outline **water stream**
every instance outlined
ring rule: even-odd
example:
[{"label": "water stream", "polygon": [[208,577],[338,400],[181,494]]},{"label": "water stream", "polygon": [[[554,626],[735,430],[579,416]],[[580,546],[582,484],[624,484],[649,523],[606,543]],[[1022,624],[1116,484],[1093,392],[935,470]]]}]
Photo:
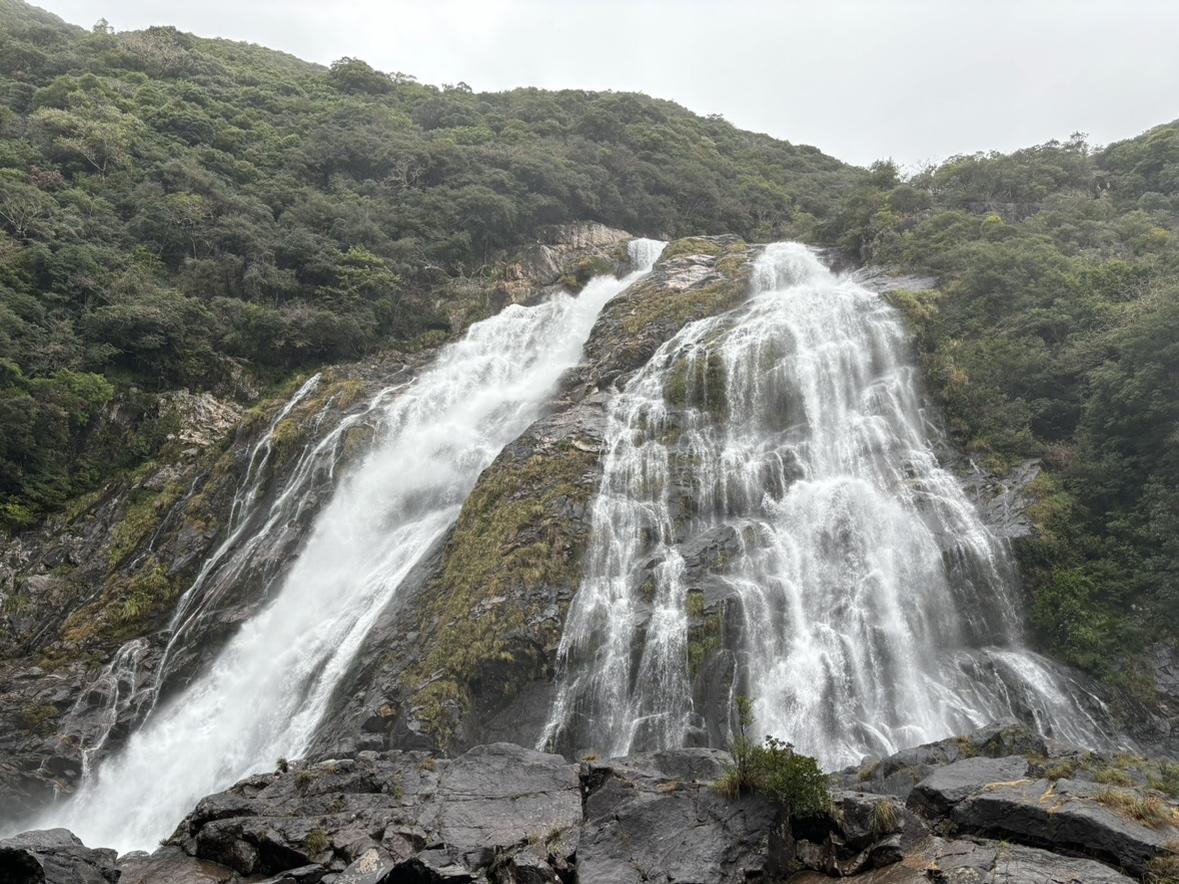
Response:
[{"label": "water stream", "polygon": [[989,533],[953,475],[939,467],[907,335],[897,312],[875,293],[829,271],[811,251],[796,243],[768,245],[755,265],[750,300],[734,311],[689,324],[663,346],[611,403],[603,477],[594,508],[585,576],[570,610],[559,654],[558,690],[540,745],[605,755],[725,741],[736,695],[752,699],[756,733],[786,739],[830,768],[970,730],[992,721],[1019,719],[1082,746],[1103,741],[1096,701],[1068,673],[1022,647],[1016,571],[1008,548]]},{"label": "water stream", "polygon": [[[171,831],[198,799],[260,769],[272,769],[278,757],[298,757],[307,746],[339,680],[347,670],[368,629],[411,569],[451,525],[482,469],[537,416],[562,372],[576,363],[596,317],[607,301],[651,268],[663,244],[640,239],[630,244],[635,271],[623,279],[594,278],[577,297],[562,292],[533,307],[514,305],[471,328],[464,339],[444,348],[430,367],[410,383],[380,392],[356,419],[376,420],[377,438],[365,459],[339,481],[331,499],[321,510],[271,602],[243,625],[206,670],[184,688],[163,700],[121,750],[98,766],[71,798],[54,806],[30,827],[67,826],[88,843],[125,850],[150,849]],[[344,430],[339,427],[306,451],[266,514],[256,513],[258,477],[270,447],[255,449],[243,491],[234,502],[227,540],[214,552],[177,609],[172,642],[211,604],[209,582],[227,592],[239,570],[285,522],[297,518],[308,471],[331,469],[337,460],[328,454]],[[317,383],[313,377],[288,405],[287,412]]]}]

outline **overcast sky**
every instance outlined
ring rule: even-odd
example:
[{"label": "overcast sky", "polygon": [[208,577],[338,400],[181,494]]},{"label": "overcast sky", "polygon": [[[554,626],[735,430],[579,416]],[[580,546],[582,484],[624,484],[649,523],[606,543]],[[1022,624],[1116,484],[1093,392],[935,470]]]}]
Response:
[{"label": "overcast sky", "polygon": [[909,167],[975,150],[1008,150],[1083,131],[1101,145],[1179,117],[1179,0],[696,0],[201,0],[176,4],[142,0],[33,0],[70,21],[87,27],[103,16],[119,31],[166,23],[198,34],[252,41],[325,64],[344,55],[358,56],[381,70],[406,72],[432,84],[465,81],[478,91],[526,85],[643,91],[793,142],[812,144],[842,159],[861,164],[888,156]]}]

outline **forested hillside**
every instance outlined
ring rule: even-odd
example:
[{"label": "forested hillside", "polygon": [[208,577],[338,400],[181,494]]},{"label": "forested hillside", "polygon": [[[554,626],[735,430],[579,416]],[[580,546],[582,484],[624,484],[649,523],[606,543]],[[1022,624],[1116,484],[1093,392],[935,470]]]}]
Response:
[{"label": "forested hillside", "polygon": [[1040,528],[1039,540],[1020,549],[1031,599],[1030,622],[1048,647],[1065,659],[1113,680],[1140,698],[1150,699],[1154,681],[1140,668],[1142,651],[1154,640],[1173,641],[1179,626],[1179,125],[1172,124],[1093,152],[1080,135],[1011,154],[957,157],[902,182],[887,163],[874,168],[871,181],[848,200],[826,232],[855,258],[931,272],[943,281],[939,291],[897,298],[916,326],[928,382],[943,405],[953,433],[977,459],[1000,471],[1023,457],[1042,457],[1046,471],[1033,486],[1039,499],[1030,512]]},{"label": "forested hillside", "polygon": [[[116,35],[101,23],[88,33],[14,0],[0,0],[0,516],[0,522],[17,528],[95,484],[112,462],[128,466],[149,455],[166,428],[153,426],[153,392],[173,387],[231,389],[241,371],[266,380],[321,362],[351,358],[383,343],[447,324],[436,298],[453,276],[493,278],[501,250],[528,241],[545,224],[590,218],[643,235],[734,231],[753,238],[808,235],[861,173],[809,147],[791,146],[641,95],[525,90],[479,96],[462,84],[437,88],[345,58],[326,69],[245,44],[195,38],[166,27]],[[116,395],[133,430],[85,430]]]},{"label": "forested hillside", "polygon": [[[243,374],[256,384],[446,327],[448,281],[475,276],[494,281],[504,255],[552,223],[586,218],[652,237],[734,232],[749,240],[792,238],[838,246],[852,258],[936,275],[936,292],[895,296],[915,326],[928,381],[956,439],[978,460],[998,472],[1026,457],[1044,460],[1033,514],[1041,534],[1022,549],[1032,626],[1047,649],[1150,700],[1151,683],[1141,662],[1152,642],[1175,636],[1179,603],[1179,126],[1166,126],[1098,151],[1077,137],[1011,154],[958,157],[905,178],[887,161],[861,171],[808,148],[756,135],[639,94],[524,91],[477,95],[462,84],[438,88],[346,58],[326,69],[255,46],[192,37],[165,27],[130,33],[77,29],[13,0],[0,0],[0,524],[18,530],[96,485],[111,471],[149,458],[168,430],[155,409],[156,393],[181,386],[233,395]],[[117,402],[122,420],[101,419]]]}]

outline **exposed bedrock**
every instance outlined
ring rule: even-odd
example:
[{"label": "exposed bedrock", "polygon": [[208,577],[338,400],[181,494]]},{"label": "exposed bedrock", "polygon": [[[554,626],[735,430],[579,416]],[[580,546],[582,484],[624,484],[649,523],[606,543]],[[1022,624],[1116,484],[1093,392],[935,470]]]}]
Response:
[{"label": "exposed bedrock", "polygon": [[[452,759],[420,751],[392,750],[285,764],[275,772],[258,774],[201,801],[163,846],[151,854],[133,852],[116,860],[112,851],[87,848],[65,830],[26,833],[0,842],[0,879],[6,882],[226,884],[241,881],[299,884],[395,884],[399,882],[489,882],[511,884],[654,882],[693,884],[788,881],[798,884],[843,878],[865,884],[1001,884],[1125,884],[1134,880],[1168,881],[1178,861],[1175,801],[1150,785],[1160,769],[1159,762],[1087,753],[1048,744],[1021,728],[990,728],[833,774],[829,810],[787,822],[782,810],[758,795],[729,798],[714,786],[731,762],[725,751],[689,749],[579,762],[506,743],[478,746]],[[892,775],[921,769],[925,775],[902,789]]]}]

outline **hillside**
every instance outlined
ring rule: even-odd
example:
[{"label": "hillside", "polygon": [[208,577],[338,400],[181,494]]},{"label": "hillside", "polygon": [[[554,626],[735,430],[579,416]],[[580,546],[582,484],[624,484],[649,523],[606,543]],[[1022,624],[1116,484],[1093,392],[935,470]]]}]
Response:
[{"label": "hillside", "polygon": [[[463,85],[436,88],[344,58],[327,70],[260,47],[192,37],[166,27],[125,34],[75,29],[16,0],[2,0],[0,44],[0,366],[0,522],[18,528],[95,485],[112,463],[130,467],[152,454],[168,430],[156,421],[154,392],[180,387],[240,394],[305,368],[451,326],[451,317],[480,310],[447,290],[453,279],[495,280],[504,251],[535,239],[542,226],[574,220],[595,220],[644,235],[731,231],[758,238],[809,236],[862,173],[817,151],[745,132],[640,94],[522,91],[476,95]],[[96,420],[114,402],[125,420],[116,428]]]},{"label": "hillside", "polygon": [[[1116,720],[1174,750],[1179,703],[1179,121],[1102,148],[1078,135],[1012,153],[963,155],[907,176],[886,159],[866,169],[639,94],[524,89],[479,95],[462,84],[436,87],[344,57],[326,69],[262,47],[196,37],[165,27],[126,33],[76,28],[17,0],[0,0],[0,530],[6,721],[0,772],[28,789],[28,806],[79,773],[78,736],[59,733],[59,719],[129,646],[177,669],[170,691],[195,676],[284,579],[340,469],[357,461],[378,432],[363,420],[389,385],[423,376],[445,343],[504,307],[630,269],[622,243],[635,235],[674,240],[651,277],[610,303],[586,338],[584,358],[534,424],[488,453],[486,467],[453,501],[455,522],[405,578],[417,607],[381,616],[325,737],[326,748],[449,749],[540,730],[556,668],[565,615],[580,584],[602,466],[606,401],[691,321],[723,316],[748,297],[751,264],[771,239],[826,246],[836,264],[877,267],[916,344],[924,422],[945,429],[957,472],[1016,487],[1032,529],[1012,542],[1021,574],[1013,580],[1032,648],[1099,678]],[[251,510],[263,546],[234,549],[200,634],[174,652],[166,630],[187,589],[242,529],[241,488],[252,482],[251,498],[270,506],[288,486],[307,498],[285,501],[279,529]],[[693,680],[723,650],[718,601],[692,589],[689,661]],[[728,427],[727,404],[690,387],[716,381],[713,362],[682,369],[661,391],[672,410],[698,409]],[[732,562],[737,534],[694,548],[702,588],[711,556]],[[723,704],[711,707],[703,741],[716,746],[732,723]],[[124,697],[110,751],[135,727],[142,710]],[[666,522],[676,532],[698,515],[692,500]],[[984,596],[994,585],[968,574],[964,582]],[[314,447],[339,428],[326,455]]]}]

